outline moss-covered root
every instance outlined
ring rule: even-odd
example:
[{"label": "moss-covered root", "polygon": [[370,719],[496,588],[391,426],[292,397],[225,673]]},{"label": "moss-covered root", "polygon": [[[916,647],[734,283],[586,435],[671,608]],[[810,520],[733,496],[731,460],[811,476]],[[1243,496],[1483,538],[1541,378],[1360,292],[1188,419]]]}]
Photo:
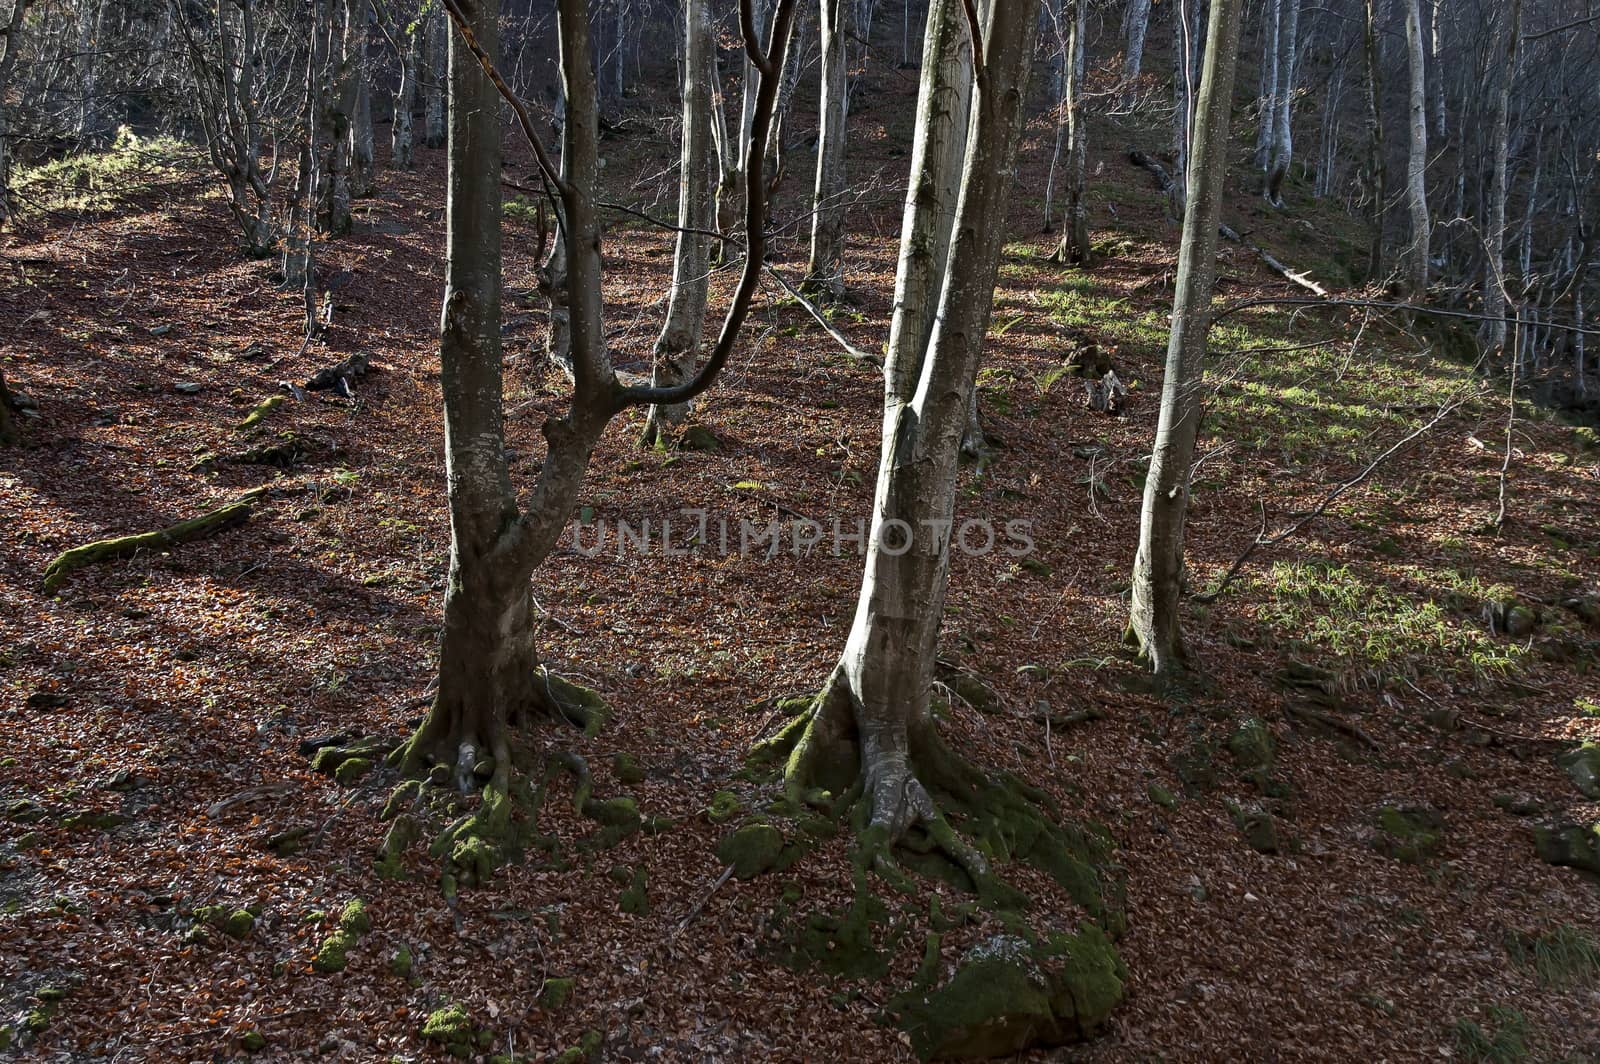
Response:
[{"label": "moss-covered root", "polygon": [[534,681],[545,707],[553,717],[565,720],[591,737],[597,734],[609,718],[610,710],[602,697],[595,691],[559,677],[547,669],[541,668]]},{"label": "moss-covered root", "polygon": [[931,844],[959,865],[975,881],[985,878],[989,871],[987,859],[949,824],[932,796],[935,791],[962,796],[974,794],[983,782],[983,774],[950,751],[940,740],[930,719],[911,726],[901,748],[862,745],[856,727],[856,704],[844,671],[838,668],[809,707],[792,719],[775,737],[758,746],[752,757],[770,762],[786,757],[784,772],[785,795],[793,809],[809,805],[840,811],[864,797],[868,811],[867,823],[882,839],[874,845],[873,865],[880,871],[893,876],[891,851],[915,829],[924,829]]},{"label": "moss-covered root", "polygon": [[43,591],[48,594],[57,590],[72,572],[91,565],[128,558],[145,551],[163,551],[177,545],[204,538],[241,524],[251,516],[254,503],[265,494],[265,489],[256,489],[239,500],[190,519],[155,531],[98,541],[70,549],[57,556],[44,570]]}]

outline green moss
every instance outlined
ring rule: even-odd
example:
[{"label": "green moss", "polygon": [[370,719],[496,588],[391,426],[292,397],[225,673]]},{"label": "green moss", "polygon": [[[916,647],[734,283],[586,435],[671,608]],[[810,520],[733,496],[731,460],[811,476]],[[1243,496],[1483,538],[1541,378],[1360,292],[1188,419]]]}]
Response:
[{"label": "green moss", "polygon": [[239,431],[247,431],[260,425],[265,418],[284,404],[288,398],[284,395],[278,394],[270,397],[259,404],[238,424]]},{"label": "green moss", "polygon": [[254,928],[256,916],[247,909],[238,909],[228,915],[221,925],[221,930],[230,937],[237,939],[242,939],[248,936]]},{"label": "green moss", "polygon": [[642,782],[646,775],[644,769],[632,755],[626,752],[619,752],[613,757],[612,764],[613,773],[619,782],[629,786]]},{"label": "green moss", "polygon": [[1227,743],[1230,754],[1241,768],[1248,770],[1269,770],[1275,757],[1275,742],[1269,730],[1259,718],[1251,717],[1240,723],[1229,737]]},{"label": "green moss", "polygon": [[1418,864],[1436,854],[1441,838],[1444,825],[1438,812],[1420,807],[1386,806],[1379,809],[1377,816],[1378,835],[1375,841],[1375,848],[1384,855],[1406,863]]},{"label": "green moss", "polygon": [[1047,947],[1011,934],[988,939],[969,950],[949,982],[934,992],[905,1003],[900,1011],[902,1025],[911,1037],[913,1049],[921,1059],[986,1058],[1014,1054],[1033,1047],[1059,1045],[1086,1038],[1103,1024],[1122,997],[1126,971],[1106,936],[1091,925],[1078,935],[1057,936]]},{"label": "green moss", "polygon": [[458,1004],[452,1003],[431,1013],[426,1019],[421,1029],[421,1036],[426,1040],[440,1043],[450,1055],[464,1058],[470,1055],[480,1033],[471,1015]]},{"label": "green moss", "polygon": [[243,1033],[240,1037],[240,1046],[246,1053],[256,1053],[265,1049],[267,1045],[267,1040],[259,1031],[251,1030]]},{"label": "green moss", "polygon": [[733,866],[735,876],[740,879],[750,879],[776,867],[783,850],[784,840],[780,831],[769,823],[753,822],[742,826],[723,838],[716,849],[717,858],[725,864]]},{"label": "green moss", "polygon": [[398,880],[407,878],[403,858],[408,848],[420,838],[422,831],[420,822],[408,812],[395,817],[384,839],[375,862],[375,870],[382,879]]},{"label": "green moss", "polygon": [[355,784],[363,776],[371,770],[373,763],[370,759],[362,757],[355,757],[342,761],[333,774],[336,781],[342,785],[350,786]]},{"label": "green moss", "polygon": [[423,781],[419,779],[407,779],[400,782],[392,791],[381,813],[381,819],[387,821],[416,806],[421,798],[423,787]]},{"label": "green moss", "polygon": [[348,964],[348,952],[357,943],[357,937],[348,932],[341,930],[332,933],[324,939],[313,959],[313,968],[319,972],[330,973],[343,971]]},{"label": "green moss", "polygon": [[647,915],[650,909],[647,888],[648,877],[646,869],[640,868],[633,872],[629,885],[621,894],[619,900],[619,911],[632,915]]},{"label": "green moss", "polygon": [[596,1030],[589,1030],[581,1037],[578,1044],[565,1050],[554,1058],[552,1064],[581,1064],[594,1058],[600,1048],[602,1041],[602,1034]]},{"label": "green moss", "polygon": [[341,929],[355,935],[366,934],[371,928],[371,919],[365,902],[360,898],[353,898],[344,906],[339,918],[339,925]]},{"label": "green moss", "polygon": [[734,792],[727,790],[719,790],[714,794],[710,804],[706,809],[706,817],[713,823],[723,823],[736,817],[744,808],[743,803]]},{"label": "green moss", "polygon": [[414,956],[408,947],[402,945],[395,951],[389,962],[389,970],[394,974],[402,978],[406,978],[410,976],[414,966]]},{"label": "green moss", "polygon": [[1169,810],[1175,809],[1178,803],[1178,799],[1170,790],[1158,783],[1151,783],[1147,789],[1147,796],[1151,802]]},{"label": "green moss", "polygon": [[562,1008],[571,998],[575,985],[575,980],[570,977],[553,977],[545,980],[538,999],[541,1007],[553,1010]]},{"label": "green moss", "polygon": [[72,830],[109,830],[126,823],[128,818],[119,814],[107,812],[79,811],[65,815],[60,821],[62,827]]}]

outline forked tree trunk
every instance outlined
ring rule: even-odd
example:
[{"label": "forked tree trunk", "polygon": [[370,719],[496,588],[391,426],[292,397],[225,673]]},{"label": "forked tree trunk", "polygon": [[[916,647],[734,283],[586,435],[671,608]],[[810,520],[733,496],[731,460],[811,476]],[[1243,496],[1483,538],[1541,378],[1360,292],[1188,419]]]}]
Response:
[{"label": "forked tree trunk", "polygon": [[[958,463],[957,450],[992,305],[1013,163],[1023,121],[1027,70],[1037,18],[1029,5],[997,3],[988,16],[958,210],[935,323],[925,345],[900,323],[888,357],[881,457],[866,566],[854,622],[840,661],[815,703],[787,766],[790,794],[798,798],[816,779],[839,775],[857,766],[873,829],[892,842],[914,825],[922,825],[976,875],[986,870],[983,857],[953,838],[923,781],[947,785],[950,758],[939,743],[929,709],[936,643],[946,585]],[[918,124],[913,151],[897,298],[915,271],[906,260],[925,255],[936,204],[923,203],[923,190],[946,185],[948,174],[934,173],[944,123],[937,100],[939,54],[925,54]],[[950,0],[935,0],[929,19],[929,49],[939,40],[940,7]]]},{"label": "forked tree trunk", "polygon": [[1406,0],[1405,18],[1409,76],[1408,111],[1410,145],[1407,163],[1407,202],[1410,225],[1410,239],[1405,258],[1405,277],[1408,293],[1416,300],[1426,295],[1429,280],[1431,227],[1428,210],[1425,177],[1427,158],[1427,137],[1424,45],[1420,19],[1420,0]]},{"label": "forked tree trunk", "polygon": [[833,299],[844,295],[843,268],[845,208],[845,167],[844,156],[848,101],[847,93],[845,0],[820,0],[821,85],[819,100],[820,119],[812,215],[810,251],[805,280],[806,289]]},{"label": "forked tree trunk", "polygon": [[1201,387],[1215,271],[1215,255],[1227,159],[1229,112],[1235,79],[1242,0],[1213,0],[1209,37],[1197,112],[1188,209],[1185,213],[1158,426],[1144,492],[1139,542],[1133,570],[1129,634],[1156,675],[1168,679],[1182,670],[1186,659],[1178,610],[1184,575],[1184,534],[1192,466],[1202,407]]},{"label": "forked tree trunk", "polygon": [[[575,505],[595,446],[610,420],[628,406],[686,401],[709,386],[730,355],[760,278],[766,203],[758,183],[746,198],[750,246],[740,283],[712,355],[696,378],[675,389],[624,388],[612,368],[603,333],[601,229],[597,219],[598,103],[585,0],[558,0],[558,22],[566,116],[559,174],[538,148],[541,168],[560,193],[573,386],[569,409],[545,422],[546,456],[524,506],[512,490],[505,457],[500,335],[500,194],[499,95],[512,99],[526,135],[535,137],[523,102],[484,73],[496,67],[498,0],[444,0],[458,31],[450,35],[450,114],[446,291],[441,326],[441,377],[445,406],[447,479],[452,525],[452,546],[437,694],[430,712],[399,756],[407,773],[418,773],[437,763],[453,764],[463,789],[485,774],[472,768],[485,755],[494,759],[485,789],[505,794],[510,780],[510,728],[531,717],[557,714],[571,720],[591,707],[568,697],[573,688],[539,672],[529,624],[529,577],[554,548]],[[763,152],[777,90],[774,78],[762,87],[753,144]],[[782,0],[770,62],[780,67],[795,0]],[[761,165],[755,162],[751,181],[759,181]]]},{"label": "forked tree trunk", "polygon": [[[685,32],[678,224],[675,249],[673,283],[665,322],[654,348],[653,385],[677,385],[693,376],[706,317],[709,276],[708,238],[703,234],[713,224],[711,102],[715,44],[708,0],[685,0]],[[661,437],[663,421],[679,422],[686,410],[685,406],[650,407],[644,432],[645,445],[655,445]]]},{"label": "forked tree trunk", "polygon": [[1510,93],[1515,76],[1520,29],[1521,0],[1511,0],[1500,40],[1502,63],[1496,89],[1491,133],[1493,148],[1488,219],[1485,232],[1484,313],[1487,320],[1487,344],[1491,351],[1503,355],[1507,339],[1504,256],[1507,204]]}]

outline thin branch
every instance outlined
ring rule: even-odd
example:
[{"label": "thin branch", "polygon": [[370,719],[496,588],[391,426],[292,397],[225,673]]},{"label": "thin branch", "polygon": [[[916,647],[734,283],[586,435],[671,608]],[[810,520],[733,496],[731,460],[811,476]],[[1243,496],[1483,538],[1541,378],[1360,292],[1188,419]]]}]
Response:
[{"label": "thin branch", "polygon": [[1327,494],[1318,504],[1285,529],[1271,536],[1265,535],[1266,523],[1264,505],[1261,530],[1229,567],[1218,584],[1210,591],[1194,596],[1194,601],[1203,604],[1215,601],[1259,548],[1273,546],[1291,537],[1327,511],[1331,505],[1350,490],[1363,483],[1392,456],[1429,431],[1462,405],[1463,399],[1456,398],[1445,403],[1430,420],[1398,441],[1369,463],[1362,471]]},{"label": "thin branch", "polygon": [[[1494,315],[1444,309],[1415,303],[1354,298],[1278,297],[1253,297],[1228,304],[1213,312],[1211,319],[1213,323],[1240,311],[1258,306],[1313,306],[1346,307],[1404,311],[1419,314],[1477,321],[1497,320]],[[1600,336],[1600,329],[1587,328],[1553,322],[1541,322],[1541,327],[1590,336]],[[1503,320],[1513,324],[1517,319],[1512,315],[1502,315]]]},{"label": "thin branch", "polygon": [[802,306],[810,315],[844,350],[849,357],[870,363],[881,368],[885,362],[882,357],[857,347],[834,326],[826,318],[819,308],[803,295],[769,264],[765,267],[767,272],[787,294]]}]

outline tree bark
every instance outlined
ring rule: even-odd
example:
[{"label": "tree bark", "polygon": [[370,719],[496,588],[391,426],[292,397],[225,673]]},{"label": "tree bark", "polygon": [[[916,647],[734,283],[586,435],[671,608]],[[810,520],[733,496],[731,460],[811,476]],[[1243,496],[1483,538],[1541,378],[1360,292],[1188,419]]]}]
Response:
[{"label": "tree bark", "polygon": [[1215,254],[1226,169],[1230,104],[1235,81],[1242,0],[1214,0],[1198,108],[1190,180],[1190,204],[1185,214],[1160,411],[1141,514],[1140,535],[1133,571],[1129,634],[1156,675],[1167,680],[1183,670],[1186,657],[1178,608],[1184,576],[1184,535],[1194,451],[1201,415],[1201,387],[1215,273]]},{"label": "tree bark", "polygon": [[1136,81],[1140,75],[1151,6],[1150,0],[1130,0],[1126,10],[1125,23],[1125,48],[1123,70],[1123,78],[1130,83]]},{"label": "tree bark", "polygon": [[[19,439],[12,411],[13,401],[5,380],[3,368],[0,368],[0,446],[10,446],[16,444]],[[1581,301],[1578,308],[1581,314]]]},{"label": "tree bark", "polygon": [[1382,110],[1382,73],[1378,43],[1379,5],[1383,0],[1364,0],[1363,50],[1367,75],[1367,89],[1369,149],[1369,167],[1373,200],[1371,245],[1369,255],[1369,280],[1374,282],[1386,277],[1385,238],[1388,201],[1388,172]]},{"label": "tree bark", "polygon": [[20,51],[24,19],[31,0],[11,0],[10,12],[0,30],[3,35],[4,50],[0,52],[0,224],[11,218],[12,208],[9,183],[11,158],[9,135],[10,131],[7,93]]},{"label": "tree bark", "polygon": [[1283,208],[1282,189],[1293,157],[1292,136],[1292,106],[1295,81],[1300,0],[1280,0],[1280,24],[1278,32],[1278,59],[1276,65],[1276,82],[1272,99],[1273,109],[1270,118],[1272,131],[1267,162],[1267,175],[1264,187],[1265,197],[1273,206]]},{"label": "tree bark", "polygon": [[1067,137],[1066,197],[1062,239],[1056,254],[1059,261],[1087,268],[1092,265],[1087,206],[1085,196],[1087,173],[1087,128],[1082,88],[1085,71],[1085,49],[1087,0],[1067,0],[1070,7],[1070,28],[1064,60],[1064,95],[1062,104],[1065,114]]},{"label": "tree bark", "polygon": [[[1004,231],[1005,210],[1024,113],[1027,69],[1037,20],[1032,7],[997,2],[987,19],[959,203],[935,322],[927,343],[918,345],[902,320],[887,363],[882,448],[867,559],[855,620],[839,663],[816,701],[788,763],[788,790],[798,799],[816,778],[856,766],[872,826],[891,842],[920,824],[976,876],[987,870],[982,857],[956,840],[934,804],[924,781],[947,785],[950,758],[939,742],[929,710],[936,641],[946,588],[960,438],[990,313]],[[901,279],[914,274],[912,260],[925,254],[940,204],[924,191],[944,187],[948,175],[929,173],[943,146],[937,139],[948,126],[941,105],[931,98],[938,83],[937,53],[925,55],[922,88],[901,256]],[[929,48],[935,47],[941,0],[935,0],[929,19]]]},{"label": "tree bark", "polygon": [[447,61],[446,27],[444,15],[435,4],[430,4],[421,32],[425,34],[427,58],[421,83],[424,100],[424,146],[431,148],[444,147],[447,138],[446,119],[445,69]]},{"label": "tree bark", "polygon": [[[1195,77],[1200,74],[1200,57],[1206,52],[1205,41],[1200,32],[1209,0],[1189,0],[1174,7],[1172,19],[1173,26],[1174,86],[1173,146],[1175,161],[1171,208],[1174,216],[1181,220],[1185,212],[1190,149],[1193,139]],[[1187,10],[1189,18],[1182,17]]]},{"label": "tree bark", "polygon": [[[685,0],[685,36],[678,220],[672,286],[665,323],[654,347],[653,385],[677,385],[693,376],[705,322],[709,284],[709,255],[705,233],[713,224],[711,100],[715,44],[708,0]],[[651,406],[645,423],[644,444],[655,445],[661,437],[664,422],[681,421],[687,407],[678,405],[669,407]]]},{"label": "tree bark", "polygon": [[1487,344],[1491,351],[1504,354],[1507,340],[1504,255],[1507,207],[1510,96],[1516,70],[1520,30],[1521,0],[1511,0],[1499,43],[1502,63],[1497,82],[1492,123],[1493,156],[1488,220],[1485,229],[1486,266],[1484,273],[1483,307],[1487,322]]},{"label": "tree bark", "polygon": [[816,176],[812,206],[811,238],[805,290],[836,300],[844,295],[843,267],[845,208],[845,166],[844,155],[848,102],[846,78],[846,34],[844,0],[820,0],[821,85],[819,100],[820,118]]},{"label": "tree bark", "polygon": [[422,63],[423,30],[419,27],[408,30],[403,26],[397,26],[396,48],[399,76],[394,98],[394,117],[391,133],[391,152],[390,167],[407,172],[414,167],[414,123],[418,76]]},{"label": "tree bark", "polygon": [[1424,45],[1420,19],[1420,0],[1406,0],[1405,18],[1409,68],[1408,120],[1410,136],[1410,146],[1407,163],[1407,201],[1410,224],[1410,239],[1405,258],[1405,279],[1408,291],[1414,299],[1426,297],[1429,278],[1431,225],[1428,212],[1425,173],[1427,161],[1427,136]]}]

